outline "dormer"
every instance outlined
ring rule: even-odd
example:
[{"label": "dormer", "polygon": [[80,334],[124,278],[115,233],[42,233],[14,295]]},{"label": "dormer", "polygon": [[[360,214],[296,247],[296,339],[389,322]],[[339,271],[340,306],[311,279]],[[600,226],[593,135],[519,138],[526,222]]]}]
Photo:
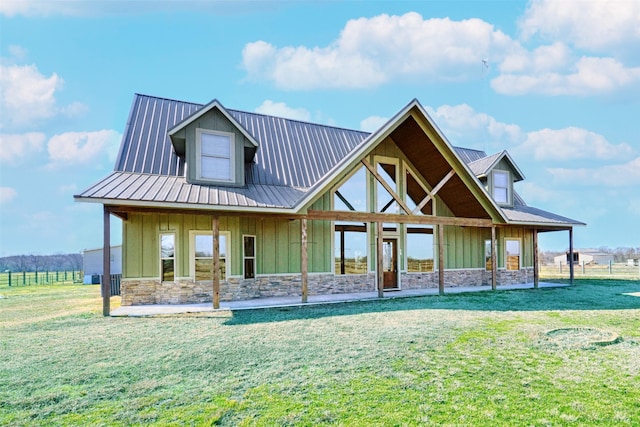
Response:
[{"label": "dormer", "polygon": [[253,161],[259,144],[234,118],[217,100],[213,100],[168,131],[169,136],[176,154],[184,159],[186,164],[185,173],[187,182],[202,185],[245,186],[245,165]]},{"label": "dormer", "polygon": [[481,182],[498,205],[510,207],[514,205],[514,196],[513,183],[524,180],[524,175],[506,150],[490,156],[485,157],[470,163],[469,166],[476,176]]}]

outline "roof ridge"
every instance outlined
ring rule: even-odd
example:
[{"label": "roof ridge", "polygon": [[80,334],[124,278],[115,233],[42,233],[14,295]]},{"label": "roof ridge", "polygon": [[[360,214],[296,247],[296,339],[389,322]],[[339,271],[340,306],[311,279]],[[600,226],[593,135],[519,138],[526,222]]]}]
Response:
[{"label": "roof ridge", "polygon": [[196,105],[201,107],[207,104],[203,104],[189,101],[185,101],[171,98],[163,97],[152,95],[143,94],[136,92],[133,94],[136,96],[150,98],[167,101],[183,103],[187,104]]}]

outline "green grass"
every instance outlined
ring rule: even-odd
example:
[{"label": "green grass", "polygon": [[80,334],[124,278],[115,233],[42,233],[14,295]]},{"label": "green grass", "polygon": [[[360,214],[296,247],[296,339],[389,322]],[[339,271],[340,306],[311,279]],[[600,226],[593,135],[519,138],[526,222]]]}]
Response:
[{"label": "green grass", "polygon": [[[354,425],[358,426],[429,425],[640,425],[640,298],[623,294],[640,291],[639,281],[578,281],[570,288],[488,292],[294,308],[142,318],[102,318],[98,286],[44,286],[0,289],[0,420],[0,425],[243,425]],[[607,346],[577,345],[551,339],[545,332],[558,328],[596,328],[621,335],[623,341]]]}]

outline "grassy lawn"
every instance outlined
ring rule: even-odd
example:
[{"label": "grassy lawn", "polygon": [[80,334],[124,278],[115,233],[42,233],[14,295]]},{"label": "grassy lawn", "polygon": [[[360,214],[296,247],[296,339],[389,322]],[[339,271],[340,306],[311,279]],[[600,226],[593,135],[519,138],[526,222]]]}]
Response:
[{"label": "grassy lawn", "polygon": [[[623,294],[640,291],[640,281],[584,280],[569,288],[489,292],[283,309],[210,313],[188,316],[136,318],[102,318],[98,286],[51,286],[0,288],[0,417],[0,425],[311,425],[471,425],[475,426],[640,425],[640,297]],[[622,341],[601,347],[578,339],[560,339],[545,333],[556,328],[595,328],[620,335]]]}]

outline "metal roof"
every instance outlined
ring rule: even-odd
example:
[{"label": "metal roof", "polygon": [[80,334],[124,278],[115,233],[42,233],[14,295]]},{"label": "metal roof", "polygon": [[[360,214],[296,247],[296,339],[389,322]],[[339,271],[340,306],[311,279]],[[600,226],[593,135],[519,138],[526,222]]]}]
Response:
[{"label": "metal roof", "polygon": [[[184,207],[214,209],[232,208],[292,209],[333,170],[372,134],[365,132],[230,109],[224,109],[259,145],[254,161],[246,165],[245,174],[246,187],[205,186],[185,182],[185,159],[176,154],[168,134],[171,129],[197,115],[204,105],[136,94],[125,129],[113,172],[78,195],[76,199],[106,203],[156,206],[178,204]],[[578,222],[526,206],[521,197],[516,195],[514,209],[502,209],[510,221],[555,222],[573,224]],[[494,155],[488,157],[484,151],[453,146],[457,155],[477,176],[485,163],[495,161]]]},{"label": "metal roof", "polygon": [[511,223],[536,224],[563,226],[570,225],[585,225],[585,223],[536,208],[524,205],[516,205],[512,208],[503,207],[502,209],[505,214]]}]

